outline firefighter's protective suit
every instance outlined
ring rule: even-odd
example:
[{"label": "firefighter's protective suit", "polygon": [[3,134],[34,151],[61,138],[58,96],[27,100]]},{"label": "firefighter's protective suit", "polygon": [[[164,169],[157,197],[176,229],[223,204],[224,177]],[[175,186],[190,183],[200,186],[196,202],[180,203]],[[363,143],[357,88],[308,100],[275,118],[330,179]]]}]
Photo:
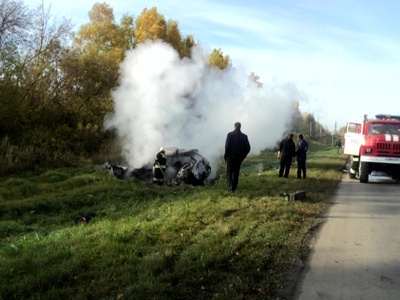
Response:
[{"label": "firefighter's protective suit", "polygon": [[163,147],[161,147],[158,153],[157,153],[153,167],[153,183],[155,183],[161,185],[164,183],[166,167],[167,157],[165,151]]}]

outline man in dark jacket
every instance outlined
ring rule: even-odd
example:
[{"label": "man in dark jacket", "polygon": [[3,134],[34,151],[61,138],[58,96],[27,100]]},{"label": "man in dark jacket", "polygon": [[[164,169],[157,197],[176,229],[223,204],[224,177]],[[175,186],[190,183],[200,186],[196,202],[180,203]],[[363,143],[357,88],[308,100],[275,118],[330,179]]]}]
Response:
[{"label": "man in dark jacket", "polygon": [[293,139],[294,134],[290,133],[284,140],[282,140],[279,146],[279,150],[277,158],[281,161],[280,162],[279,177],[283,177],[288,178],[289,173],[293,158],[295,155],[295,145]]},{"label": "man in dark jacket", "polygon": [[297,172],[297,178],[299,178],[300,180],[302,173],[304,180],[306,177],[306,162],[307,156],[308,144],[306,140],[304,140],[303,136],[301,133],[298,137],[298,146],[296,151],[297,161],[297,167],[298,165]]},{"label": "man in dark jacket", "polygon": [[234,192],[237,188],[239,179],[239,175],[241,164],[246,157],[250,151],[250,144],[247,135],[241,132],[241,123],[237,122],[234,125],[234,130],[228,133],[226,138],[224,159],[227,164],[227,172],[228,188],[230,192]]}]

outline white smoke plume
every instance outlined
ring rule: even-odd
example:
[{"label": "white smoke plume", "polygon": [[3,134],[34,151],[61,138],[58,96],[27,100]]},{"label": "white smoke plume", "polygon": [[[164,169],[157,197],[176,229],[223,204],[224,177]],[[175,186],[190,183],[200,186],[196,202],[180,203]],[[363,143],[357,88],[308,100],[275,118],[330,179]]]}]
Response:
[{"label": "white smoke plume", "polygon": [[257,88],[249,78],[245,71],[237,68],[232,68],[222,71],[208,66],[208,58],[199,47],[195,48],[191,59],[180,59],[176,51],[169,45],[160,41],[149,41],[128,52],[121,66],[120,86],[113,92],[115,111],[106,121],[105,128],[115,128],[124,141],[123,153],[130,167],[139,168],[153,160],[160,147],[195,148],[210,161],[211,167],[215,170],[215,163],[223,156],[226,136],[228,132],[233,130],[233,124],[237,121],[242,122],[242,131],[248,135],[251,146],[251,154],[257,154],[262,150],[274,146],[283,136],[286,126],[292,116],[293,101],[297,99],[299,92],[295,87],[288,88],[280,85],[266,85],[262,88]]}]

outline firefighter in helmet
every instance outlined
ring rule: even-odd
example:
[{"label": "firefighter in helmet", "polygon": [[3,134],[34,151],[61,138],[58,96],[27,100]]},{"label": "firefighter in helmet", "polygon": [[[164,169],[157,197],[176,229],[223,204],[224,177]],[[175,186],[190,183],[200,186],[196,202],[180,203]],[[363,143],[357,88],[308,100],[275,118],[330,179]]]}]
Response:
[{"label": "firefighter in helmet", "polygon": [[166,169],[166,165],[167,159],[165,151],[163,147],[161,147],[158,153],[157,153],[153,167],[153,183],[155,183],[161,185],[164,183],[165,173]]}]

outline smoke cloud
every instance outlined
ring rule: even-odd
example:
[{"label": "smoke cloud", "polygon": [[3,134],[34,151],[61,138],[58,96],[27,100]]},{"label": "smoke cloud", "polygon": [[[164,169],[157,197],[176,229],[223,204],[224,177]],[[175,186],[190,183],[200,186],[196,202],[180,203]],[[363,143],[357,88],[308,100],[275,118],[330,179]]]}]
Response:
[{"label": "smoke cloud", "polygon": [[208,57],[199,46],[193,50],[192,59],[180,59],[176,51],[169,45],[160,41],[149,41],[128,52],[120,68],[121,72],[119,86],[112,94],[116,111],[105,120],[105,128],[114,128],[123,140],[123,154],[130,167],[137,168],[152,162],[160,147],[196,148],[205,157],[209,160],[213,171],[217,161],[223,156],[226,136],[228,132],[233,130],[233,124],[237,121],[242,122],[242,131],[248,135],[251,146],[250,154],[257,154],[262,150],[272,147],[282,138],[287,125],[291,118],[294,100],[298,99],[300,94],[296,87],[289,85],[270,84],[258,89],[244,69],[235,67],[222,71],[208,66]]}]

